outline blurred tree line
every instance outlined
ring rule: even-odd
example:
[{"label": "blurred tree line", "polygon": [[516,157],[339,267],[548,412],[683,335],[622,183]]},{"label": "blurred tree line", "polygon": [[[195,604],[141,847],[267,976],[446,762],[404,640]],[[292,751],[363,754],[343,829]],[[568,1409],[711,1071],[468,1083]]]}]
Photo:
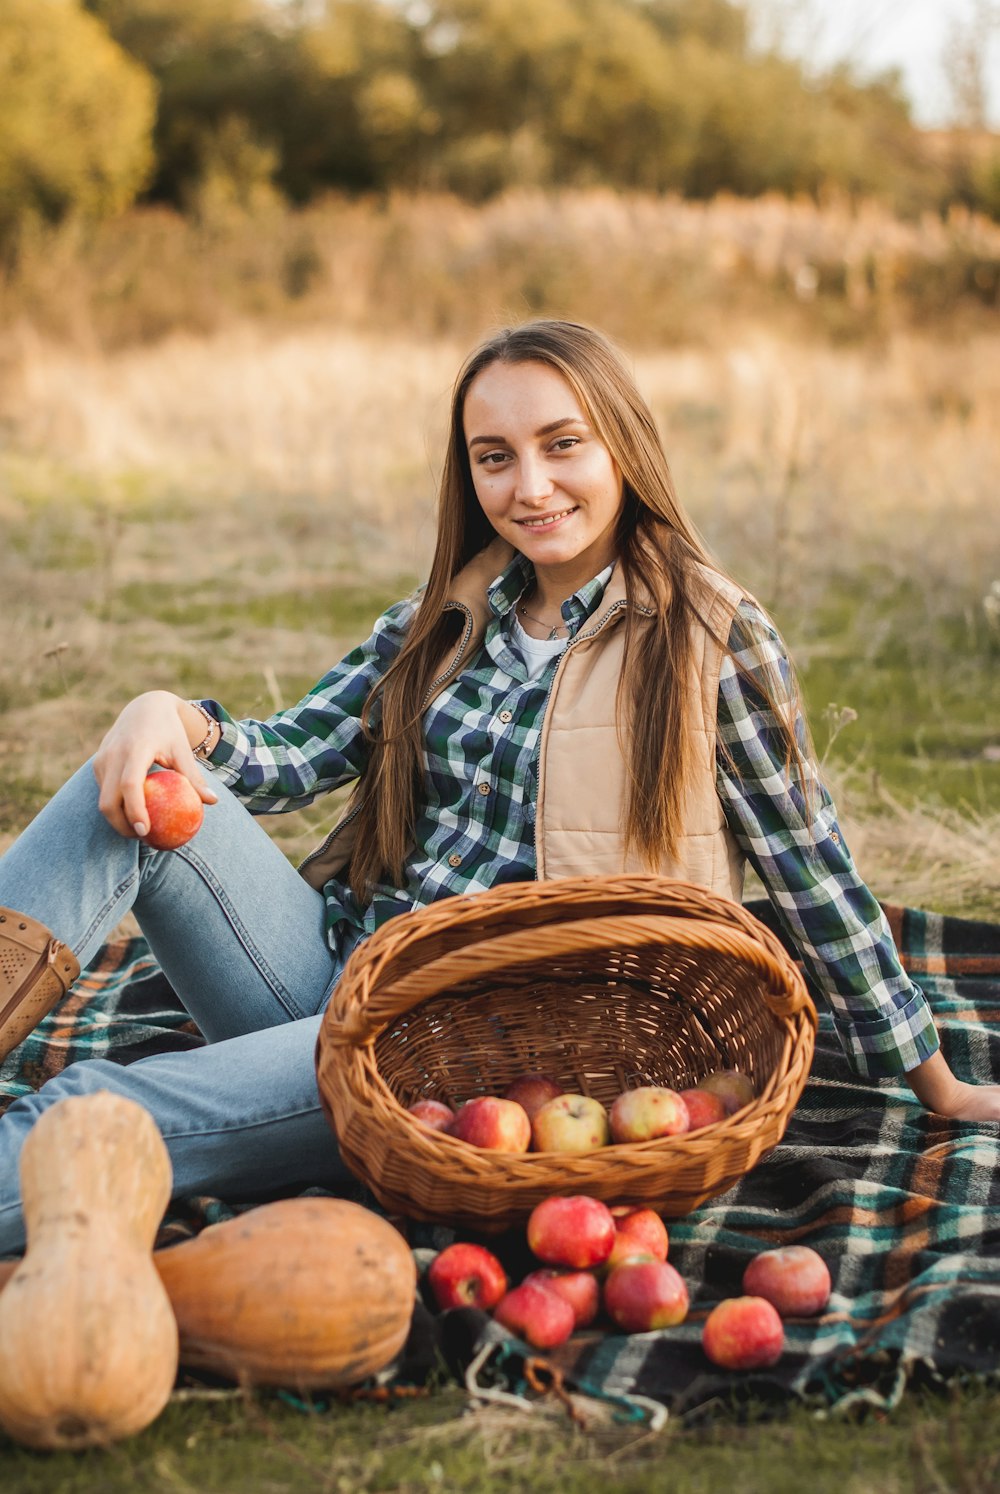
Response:
[{"label": "blurred tree line", "polygon": [[283,198],[300,205],[327,191],[448,190],[479,201],[512,186],[601,185],[702,197],[720,192],[876,195],[906,214],[959,198],[1000,218],[1000,166],[990,149],[959,157],[928,149],[894,74],[862,83],[845,68],[815,79],[789,58],[753,47],[748,12],[738,0],[0,0],[0,236],[30,216],[54,220],[73,212],[104,216],[142,195],[201,215],[232,207],[252,209]]}]

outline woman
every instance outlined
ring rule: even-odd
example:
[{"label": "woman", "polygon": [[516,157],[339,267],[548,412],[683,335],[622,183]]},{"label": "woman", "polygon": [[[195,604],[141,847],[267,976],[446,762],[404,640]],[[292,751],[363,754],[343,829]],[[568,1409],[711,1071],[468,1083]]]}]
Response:
[{"label": "woman", "polygon": [[[788,931],[831,1003],[838,1032],[855,1069],[872,1077],[904,1074],[924,1106],[959,1119],[1000,1119],[1000,1087],[959,1083],[941,1055],[926,1001],[904,974],[877,903],[858,878],[811,760],[790,668],[775,630],[760,610],[711,560],[677,502],[653,419],[615,351],[597,332],[570,323],[538,322],[499,334],[473,354],[456,382],[434,560],[423,594],[389,608],[368,640],[326,675],[300,704],[263,722],[236,722],[218,705],[151,691],[127,705],[89,764],[67,783],[0,862],[0,905],[42,922],[85,963],[129,907],[208,1046],[119,1066],[95,1059],[73,1065],[0,1119],[0,1254],[19,1248],[23,1235],[15,1178],[18,1147],[42,1108],[60,1097],[107,1087],[136,1099],[154,1114],[172,1156],[175,1192],[248,1196],[338,1179],[339,1162],[317,1095],[312,1055],[322,1012],[352,948],[388,918],[443,897],[535,877],[654,869],[739,897],[746,858],[757,868]],[[293,808],[352,780],[358,784],[347,816],[297,876],[250,815]],[[184,772],[208,806],[199,835],[175,853],[147,849],[143,779],[153,763]],[[8,994],[8,1046],[33,1013],[29,978]]]}]

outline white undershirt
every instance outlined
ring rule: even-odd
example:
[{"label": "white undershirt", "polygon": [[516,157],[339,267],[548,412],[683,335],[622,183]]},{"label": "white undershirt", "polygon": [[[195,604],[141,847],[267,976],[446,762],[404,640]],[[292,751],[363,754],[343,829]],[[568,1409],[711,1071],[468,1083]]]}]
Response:
[{"label": "white undershirt", "polygon": [[540,640],[528,635],[512,612],[512,638],[523,660],[529,680],[534,680],[540,677],[549,661],[564,650],[570,639],[562,638]]}]

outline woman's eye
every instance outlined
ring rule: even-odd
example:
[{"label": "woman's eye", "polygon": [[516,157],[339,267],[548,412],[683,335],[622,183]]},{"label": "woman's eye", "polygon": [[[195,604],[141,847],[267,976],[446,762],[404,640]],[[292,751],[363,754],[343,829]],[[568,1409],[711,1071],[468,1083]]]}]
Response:
[{"label": "woman's eye", "polygon": [[579,438],[572,436],[559,438],[553,444],[553,449],[559,451],[570,449],[578,444]]},{"label": "woman's eye", "polygon": [[489,465],[498,466],[507,460],[507,454],[501,451],[491,451],[483,454],[479,459],[481,465]]}]

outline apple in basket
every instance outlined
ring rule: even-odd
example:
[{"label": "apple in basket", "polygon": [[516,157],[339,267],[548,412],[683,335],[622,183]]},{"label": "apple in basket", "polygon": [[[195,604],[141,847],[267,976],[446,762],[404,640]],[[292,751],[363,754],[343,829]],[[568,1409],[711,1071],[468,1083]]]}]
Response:
[{"label": "apple in basket", "polygon": [[167,768],[148,775],[144,782],[144,793],[149,829],[143,839],[146,844],[155,850],[173,850],[184,844],[194,836],[201,826],[204,814],[203,802],[189,780],[180,773]]},{"label": "apple in basket", "polygon": [[818,1253],[808,1246],[794,1245],[765,1251],[754,1257],[746,1267],[743,1277],[743,1291],[749,1295],[761,1297],[770,1302],[782,1318],[814,1315],[825,1309],[831,1293],[831,1277],[826,1263]]},{"label": "apple in basket", "polygon": [[689,1296],[685,1283],[675,1268],[666,1261],[634,1259],[623,1263],[610,1273],[604,1285],[604,1306],[611,1319],[627,1333],[645,1332],[672,1326],[683,1322],[688,1312]]},{"label": "apple in basket", "polygon": [[596,1276],[591,1271],[579,1269],[562,1269],[543,1267],[532,1272],[524,1278],[524,1283],[535,1282],[547,1287],[570,1303],[574,1313],[575,1328],[585,1328],[595,1319],[600,1306],[600,1287]]},{"label": "apple in basket", "polygon": [[473,1098],[461,1106],[448,1128],[448,1134],[481,1149],[513,1153],[522,1153],[528,1150],[531,1140],[531,1124],[524,1109],[515,1102],[495,1096],[485,1096]]},{"label": "apple in basket", "polygon": [[585,1195],[547,1197],[533,1209],[527,1224],[527,1241],[532,1252],[546,1264],[583,1269],[603,1264],[610,1254],[615,1240],[615,1224],[611,1212],[602,1201]]},{"label": "apple in basket", "polygon": [[662,1261],[667,1259],[668,1251],[668,1231],[660,1216],[648,1207],[616,1206],[611,1209],[616,1231],[611,1253],[604,1267],[610,1271],[627,1260],[642,1256]]},{"label": "apple in basket", "polygon": [[408,1113],[434,1130],[443,1131],[447,1130],[455,1119],[455,1113],[446,1103],[428,1098],[423,1098],[408,1107]]},{"label": "apple in basket", "polygon": [[682,1133],[689,1129],[689,1115],[684,1101],[676,1091],[660,1086],[642,1086],[620,1094],[613,1103],[610,1112],[610,1128],[612,1140],[616,1143],[641,1142]]},{"label": "apple in basket", "polygon": [[605,1146],[609,1139],[608,1115],[603,1105],[595,1099],[579,1094],[563,1093],[544,1104],[535,1114],[531,1124],[533,1149],[539,1151],[580,1155]]},{"label": "apple in basket", "polygon": [[732,1114],[753,1101],[755,1097],[754,1085],[748,1076],[734,1069],[726,1069],[713,1072],[698,1080],[697,1088],[710,1091],[721,1098],[728,1114]]},{"label": "apple in basket", "polygon": [[530,1073],[517,1077],[504,1092],[504,1097],[521,1105],[532,1120],[541,1106],[564,1093],[563,1088],[549,1076],[541,1073]]},{"label": "apple in basket", "polygon": [[689,1130],[693,1132],[726,1119],[729,1112],[721,1097],[709,1089],[689,1088],[679,1092],[688,1110],[689,1120]]},{"label": "apple in basket", "polygon": [[771,1367],[779,1359],[784,1347],[784,1333],[781,1318],[772,1304],[758,1296],[742,1296],[723,1300],[709,1314],[702,1328],[702,1347],[707,1357],[717,1366],[728,1369],[743,1370]]},{"label": "apple in basket", "polygon": [[434,1259],[428,1269],[428,1283],[440,1310],[463,1307],[477,1307],[488,1311],[494,1308],[508,1290],[508,1279],[501,1263],[490,1251],[476,1244],[458,1242],[444,1248]]}]

